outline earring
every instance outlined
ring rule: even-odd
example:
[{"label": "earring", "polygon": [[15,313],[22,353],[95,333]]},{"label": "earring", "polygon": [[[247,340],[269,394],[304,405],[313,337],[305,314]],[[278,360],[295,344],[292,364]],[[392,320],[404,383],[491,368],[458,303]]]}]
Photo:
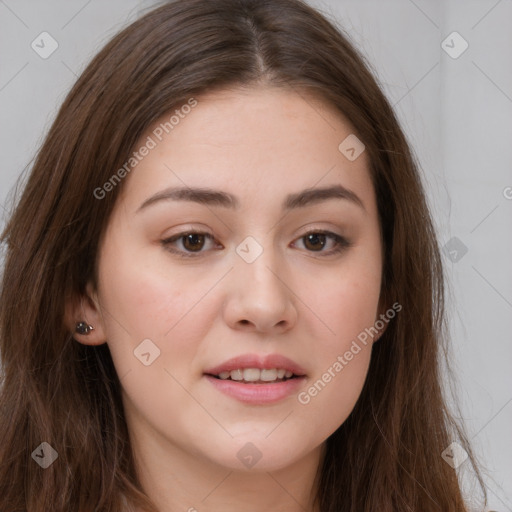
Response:
[{"label": "earring", "polygon": [[78,334],[84,335],[88,335],[95,328],[92,326],[87,324],[87,323],[82,321],[76,324],[76,328],[75,329]]}]

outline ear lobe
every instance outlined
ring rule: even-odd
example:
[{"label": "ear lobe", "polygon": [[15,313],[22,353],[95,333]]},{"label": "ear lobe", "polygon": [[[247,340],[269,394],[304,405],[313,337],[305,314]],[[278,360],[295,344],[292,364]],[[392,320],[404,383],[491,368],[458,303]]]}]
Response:
[{"label": "ear lobe", "polygon": [[[66,304],[65,320],[66,326],[75,340],[85,345],[100,345],[106,342],[106,338],[104,330],[103,319],[100,305],[96,294],[91,283],[88,283],[86,287],[86,295],[70,298]],[[76,330],[77,326],[81,321],[93,328],[88,334],[81,334]]]}]

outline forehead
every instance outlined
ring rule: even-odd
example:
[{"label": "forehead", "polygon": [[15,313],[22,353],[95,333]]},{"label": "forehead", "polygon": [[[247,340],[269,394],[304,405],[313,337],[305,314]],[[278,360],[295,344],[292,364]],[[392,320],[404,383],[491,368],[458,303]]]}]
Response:
[{"label": "forehead", "polygon": [[205,186],[226,191],[256,203],[264,197],[267,203],[279,195],[279,205],[283,196],[298,190],[339,183],[355,191],[367,203],[373,203],[373,192],[368,167],[368,161],[364,151],[352,162],[340,151],[339,144],[355,133],[350,122],[340,113],[318,97],[291,89],[261,88],[221,90],[194,97],[196,104],[192,109],[177,106],[154,123],[134,147],[135,151],[150,140],[152,148],[131,171],[123,187],[123,198],[134,206],[150,195],[170,186],[192,187]]}]

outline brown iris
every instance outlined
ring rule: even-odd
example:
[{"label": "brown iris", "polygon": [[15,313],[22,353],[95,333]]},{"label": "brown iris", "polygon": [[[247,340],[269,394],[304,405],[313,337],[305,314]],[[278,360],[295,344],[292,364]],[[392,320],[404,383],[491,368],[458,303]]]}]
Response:
[{"label": "brown iris", "polygon": [[320,250],[325,246],[325,240],[326,236],[325,234],[317,233],[313,233],[305,236],[305,246],[307,247],[310,241],[311,243],[312,241],[312,245],[317,247],[311,247],[311,244],[310,247],[313,251]]},{"label": "brown iris", "polygon": [[203,234],[195,233],[191,233],[182,237],[184,239],[183,246],[188,250],[192,251],[201,250],[204,244],[204,238],[205,238]]}]

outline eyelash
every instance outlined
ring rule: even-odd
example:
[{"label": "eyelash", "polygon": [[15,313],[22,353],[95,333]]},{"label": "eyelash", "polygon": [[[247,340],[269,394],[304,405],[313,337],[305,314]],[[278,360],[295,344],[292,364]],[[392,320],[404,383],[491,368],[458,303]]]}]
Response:
[{"label": "eyelash", "polygon": [[[348,248],[352,246],[351,242],[345,238],[333,232],[323,230],[313,229],[303,234],[298,240],[304,239],[311,234],[316,234],[325,235],[334,240],[336,244],[334,248],[328,251],[309,251],[307,252],[321,253],[322,257],[326,257],[341,253]],[[206,232],[191,230],[174,235],[167,239],[161,240],[162,246],[168,251],[180,257],[187,258],[196,258],[206,251],[190,252],[186,252],[175,250],[170,248],[171,244],[192,234],[205,235],[209,240],[214,240],[214,237],[210,234]]]}]

